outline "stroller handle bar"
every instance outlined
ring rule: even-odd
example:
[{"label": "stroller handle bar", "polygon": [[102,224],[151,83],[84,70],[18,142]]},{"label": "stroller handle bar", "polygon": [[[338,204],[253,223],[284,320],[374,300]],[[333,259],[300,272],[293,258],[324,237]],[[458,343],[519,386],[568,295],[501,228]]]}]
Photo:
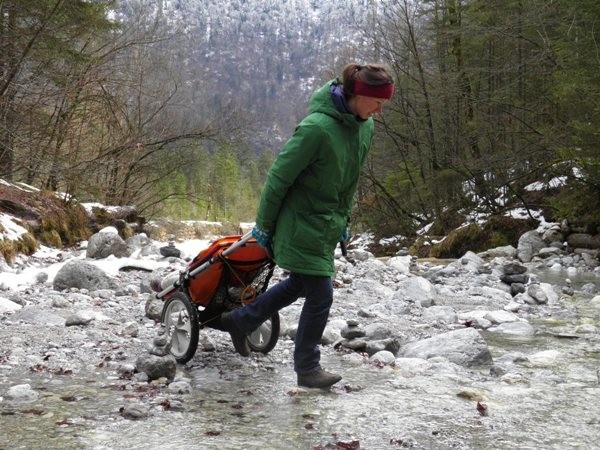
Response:
[{"label": "stroller handle bar", "polygon": [[[159,299],[160,299],[172,292],[180,286],[181,286],[184,280],[189,280],[205,270],[217,261],[217,257],[213,256],[212,257],[188,273],[187,271],[181,273],[181,277],[170,286],[155,295]],[[227,256],[236,251],[241,247],[243,247],[252,237],[252,233],[250,230],[238,240],[222,251],[221,256]]]}]

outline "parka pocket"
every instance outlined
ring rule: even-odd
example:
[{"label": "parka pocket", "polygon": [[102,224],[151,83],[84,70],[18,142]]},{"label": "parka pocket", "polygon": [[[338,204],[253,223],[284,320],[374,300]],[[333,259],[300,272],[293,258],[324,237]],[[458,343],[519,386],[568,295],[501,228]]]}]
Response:
[{"label": "parka pocket", "polygon": [[322,255],[329,252],[334,248],[341,233],[333,218],[329,215],[317,214],[303,214],[297,213],[294,225],[294,231],[291,236],[293,240],[292,245],[312,255]]}]

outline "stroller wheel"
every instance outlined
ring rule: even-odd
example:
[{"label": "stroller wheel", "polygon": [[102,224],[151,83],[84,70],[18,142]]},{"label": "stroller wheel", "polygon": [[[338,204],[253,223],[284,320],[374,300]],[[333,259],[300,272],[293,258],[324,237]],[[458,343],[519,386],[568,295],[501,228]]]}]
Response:
[{"label": "stroller wheel", "polygon": [[197,350],[199,335],[199,327],[198,314],[196,306],[192,304],[188,296],[181,292],[177,292],[167,299],[163,308],[161,320],[165,326],[170,340],[170,352],[180,364],[184,364],[191,360]]},{"label": "stroller wheel", "polygon": [[266,354],[274,348],[278,341],[280,329],[280,322],[279,313],[275,312],[271,317],[264,322],[254,331],[247,336],[248,344],[252,351],[259,352]]}]

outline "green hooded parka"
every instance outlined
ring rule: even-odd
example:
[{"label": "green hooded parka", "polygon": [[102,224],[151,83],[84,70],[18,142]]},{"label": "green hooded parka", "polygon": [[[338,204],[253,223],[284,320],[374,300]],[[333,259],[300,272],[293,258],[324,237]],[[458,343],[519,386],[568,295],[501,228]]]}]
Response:
[{"label": "green hooded parka", "polygon": [[361,170],[371,144],[374,126],[372,119],[363,120],[352,114],[340,112],[331,100],[330,85],[342,83],[337,79],[328,82],[314,93],[309,103],[309,115],[302,120],[277,157],[270,169],[262,192],[256,220],[257,226],[273,234],[273,253],[276,264],[284,269],[301,274],[327,276],[334,275],[334,251],[348,223]]}]

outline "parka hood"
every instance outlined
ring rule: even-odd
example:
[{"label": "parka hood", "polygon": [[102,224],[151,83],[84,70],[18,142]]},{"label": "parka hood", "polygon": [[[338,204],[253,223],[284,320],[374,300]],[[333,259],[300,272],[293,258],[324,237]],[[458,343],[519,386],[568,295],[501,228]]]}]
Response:
[{"label": "parka hood", "polygon": [[341,86],[341,80],[337,78],[329,81],[315,92],[312,96],[309,103],[309,113],[321,113],[326,114],[340,121],[349,126],[357,127],[366,121],[360,119],[353,114],[341,112],[335,105],[331,97],[330,89],[332,85]]}]

